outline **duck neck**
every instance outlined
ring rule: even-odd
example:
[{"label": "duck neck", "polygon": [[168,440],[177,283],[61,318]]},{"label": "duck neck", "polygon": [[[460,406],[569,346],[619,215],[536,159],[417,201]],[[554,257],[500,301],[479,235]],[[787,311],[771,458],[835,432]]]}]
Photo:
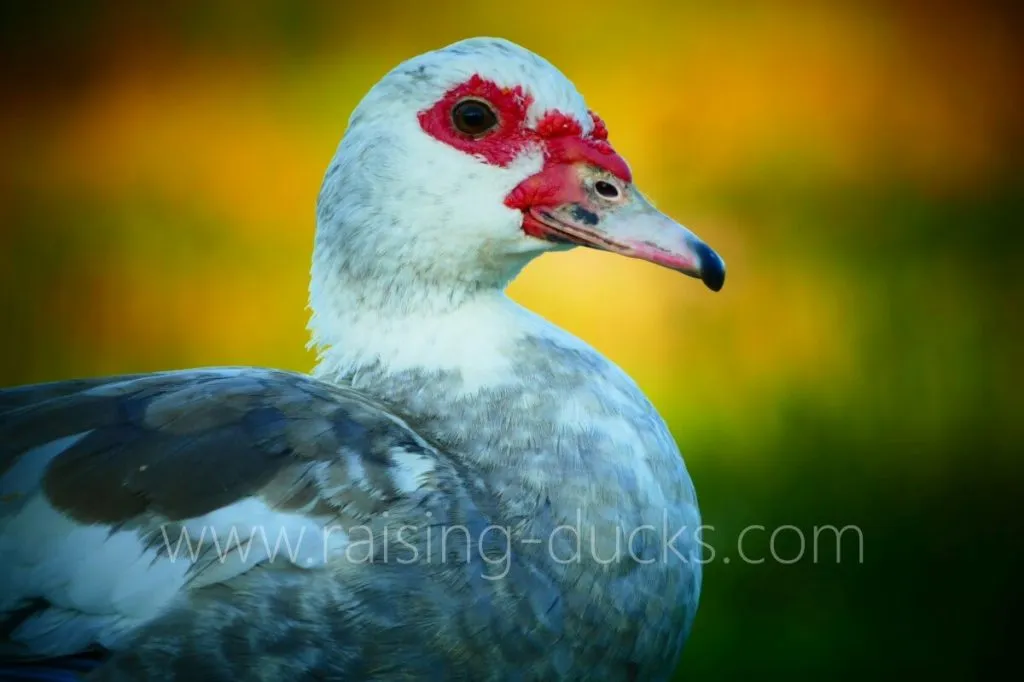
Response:
[{"label": "duck neck", "polygon": [[389,382],[383,377],[401,377],[405,381],[426,385],[441,374],[458,378],[458,395],[474,393],[486,387],[500,385],[514,375],[513,349],[515,340],[537,330],[538,325],[529,323],[530,314],[508,298],[501,289],[483,289],[455,294],[420,290],[413,296],[397,300],[380,291],[369,294],[341,287],[332,291],[330,297],[314,297],[314,313],[310,320],[311,344],[318,351],[318,362],[313,375],[336,382],[353,383],[360,375],[379,374],[380,386],[360,386],[376,397],[386,400]]}]

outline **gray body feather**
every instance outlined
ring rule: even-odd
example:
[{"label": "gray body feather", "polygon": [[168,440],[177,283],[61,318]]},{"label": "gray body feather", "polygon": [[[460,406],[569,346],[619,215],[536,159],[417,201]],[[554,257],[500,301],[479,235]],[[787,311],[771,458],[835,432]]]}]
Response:
[{"label": "gray body feather", "polygon": [[[695,613],[701,565],[684,561],[661,543],[666,522],[671,534],[694,521],[695,501],[679,459],[666,458],[659,473],[673,504],[653,509],[628,466],[612,465],[624,444],[608,434],[548,418],[566,398],[585,399],[595,417],[618,420],[654,446],[669,436],[644,401],[630,414],[605,391],[593,392],[551,347],[545,368],[535,347],[521,387],[455,404],[442,401],[453,376],[362,376],[410,411],[398,419],[392,408],[343,382],[327,383],[297,374],[262,369],[200,370],[25,387],[0,393],[0,460],[8,477],[26,453],[52,457],[4,486],[3,523],[46,523],[24,515],[29,500],[40,496],[73,523],[130,531],[161,560],[191,561],[180,592],[164,607],[108,643],[115,653],[95,679],[189,680],[194,679],[480,680],[663,679],[671,672]],[[185,522],[254,497],[276,511],[309,515],[324,532],[348,534],[349,544],[324,564],[309,568],[251,546],[246,560],[225,561],[210,542],[193,562],[178,545]],[[48,594],[41,588],[6,606],[7,656],[63,655],[98,643],[97,634],[116,613],[67,613],[60,589]],[[18,635],[32,618],[59,608],[77,635],[61,639],[79,645],[57,652],[45,638],[27,643]],[[414,486],[395,483],[410,456],[428,458]],[[458,453],[485,449],[494,463],[515,459],[517,464],[490,468]],[[694,536],[683,532],[672,547],[686,558],[695,558]],[[41,453],[40,445],[87,432],[60,452]],[[70,547],[63,552],[82,561],[95,546]],[[283,525],[271,519],[263,530],[273,543]],[[533,380],[544,380],[546,391],[527,389]],[[1,584],[24,584],[7,574]],[[352,462],[358,461],[358,481],[351,476]]]}]

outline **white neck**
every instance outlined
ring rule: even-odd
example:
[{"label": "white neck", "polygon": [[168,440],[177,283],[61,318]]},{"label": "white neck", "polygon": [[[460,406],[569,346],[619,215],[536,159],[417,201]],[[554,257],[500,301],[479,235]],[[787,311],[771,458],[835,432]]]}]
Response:
[{"label": "white neck", "polygon": [[501,288],[484,288],[460,293],[415,289],[412,300],[394,301],[394,305],[381,305],[380,292],[366,293],[365,286],[333,278],[332,286],[312,286],[311,305],[314,312],[309,324],[312,335],[311,345],[318,350],[319,360],[313,375],[321,378],[337,380],[351,377],[362,368],[378,366],[393,374],[411,370],[456,371],[462,378],[462,392],[471,393],[481,388],[497,386],[512,379],[515,359],[512,351],[514,343],[525,336],[551,336],[559,333],[556,328],[508,298]]}]

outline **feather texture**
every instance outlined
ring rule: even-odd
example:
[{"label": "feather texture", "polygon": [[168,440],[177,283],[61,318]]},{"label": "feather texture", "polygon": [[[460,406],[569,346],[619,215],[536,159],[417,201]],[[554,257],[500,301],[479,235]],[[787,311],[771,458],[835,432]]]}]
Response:
[{"label": "feather texture", "polygon": [[123,635],[160,614],[185,592],[239,576],[254,565],[284,561],[296,568],[317,569],[346,549],[350,527],[371,521],[385,511],[424,501],[433,492],[450,493],[453,478],[436,452],[409,428],[363,396],[298,374],[249,369],[181,372],[115,379],[89,385],[41,386],[18,397],[1,392],[7,406],[0,429],[3,513],[0,529],[0,552],[9,559],[0,567],[0,581],[6,586],[0,608],[8,617],[9,644],[29,656],[70,654],[91,643],[114,647]]}]

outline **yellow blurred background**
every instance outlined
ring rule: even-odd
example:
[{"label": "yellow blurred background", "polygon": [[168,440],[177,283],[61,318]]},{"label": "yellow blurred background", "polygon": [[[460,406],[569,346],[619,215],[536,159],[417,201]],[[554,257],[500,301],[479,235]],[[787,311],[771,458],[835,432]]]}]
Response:
[{"label": "yellow blurred background", "polygon": [[680,672],[701,679],[805,673],[837,679],[891,659],[933,676],[957,678],[979,668],[1001,640],[986,633],[1016,555],[982,567],[966,546],[998,547],[1020,527],[1009,507],[1019,488],[1021,283],[1014,276],[1022,242],[1022,49],[1014,4],[915,2],[630,2],[300,2],[8,3],[3,9],[0,86],[0,283],[3,323],[0,384],[213,364],[254,364],[308,370],[306,290],[317,190],[353,106],[379,77],[402,59],[471,35],[501,35],[542,54],[566,73],[608,125],[611,141],[631,164],[638,183],[658,205],[702,236],[729,264],[722,293],[640,262],[584,251],[541,258],[513,285],[513,297],[599,348],[634,376],[672,423],[702,496],[707,523],[734,529],[750,523],[857,524],[864,528],[866,560],[856,565],[802,561],[782,566],[709,565],[704,603]]}]

